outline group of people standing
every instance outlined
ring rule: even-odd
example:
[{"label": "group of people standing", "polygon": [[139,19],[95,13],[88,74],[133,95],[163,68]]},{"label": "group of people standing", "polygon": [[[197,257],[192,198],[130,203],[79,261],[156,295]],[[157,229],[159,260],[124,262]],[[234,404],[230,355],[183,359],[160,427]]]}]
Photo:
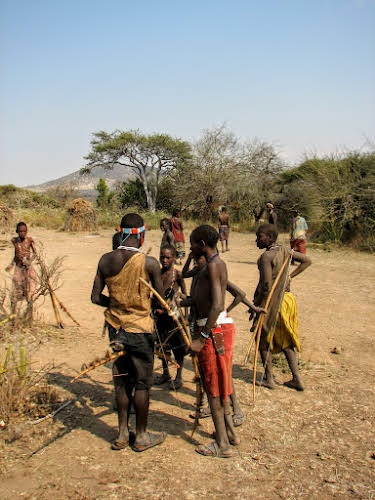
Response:
[{"label": "group of people standing", "polygon": [[[290,281],[307,268],[312,262],[306,255],[306,220],[295,211],[291,231],[291,250],[277,244],[277,217],[272,204],[267,203],[269,222],[259,226],[256,235],[256,246],[264,251],[258,260],[259,281],[254,294],[254,302],[249,301],[243,291],[228,279],[228,270],[216,247],[220,239],[223,252],[228,251],[229,219],[226,209],[222,208],[218,220],[218,231],[210,225],[197,226],[190,234],[190,253],[181,272],[174,265],[185,257],[185,239],[179,210],[175,210],[171,219],[163,219],[160,224],[163,233],[159,262],[142,250],[146,231],[144,220],[139,214],[129,213],[122,218],[119,232],[114,235],[112,242],[113,250],[103,255],[99,261],[91,296],[92,302],[105,308],[104,314],[111,347],[116,352],[122,352],[113,364],[113,376],[117,405],[119,433],[111,448],[119,450],[130,445],[134,451],[141,452],[160,444],[166,439],[166,433],[147,433],[150,388],[154,384],[169,384],[170,389],[179,390],[183,384],[182,370],[186,353],[198,356],[200,373],[208,403],[206,408],[199,409],[200,417],[211,416],[215,427],[214,440],[206,445],[197,446],[196,451],[205,456],[227,458],[232,456],[232,447],[241,444],[234,428],[244,422],[244,416],[237,399],[232,380],[232,363],[235,327],[229,312],[241,302],[246,305],[254,324],[260,313],[265,314],[259,345],[264,371],[260,384],[270,389],[276,387],[272,371],[272,353],[284,352],[293,377],[285,385],[301,392],[304,388],[298,368],[296,351],[300,351],[297,326],[297,310],[294,296],[290,291]],[[14,238],[15,256],[7,271],[14,267],[12,301],[12,309],[20,299],[29,297],[35,275],[31,261],[36,253],[33,240],[27,234],[27,225],[22,222],[17,225],[18,236]],[[192,340],[188,346],[179,334],[175,319],[181,317],[189,323]],[[163,374],[154,378],[153,370],[155,343],[162,349]],[[168,315],[156,297],[143,282],[150,283],[155,292],[165,299],[173,311],[172,316]],[[172,352],[178,369],[174,381],[170,376],[168,365]],[[136,414],[135,434],[129,431],[129,415],[132,404]],[[225,310],[225,294],[227,290],[233,297],[232,304]],[[287,260],[300,264],[290,275],[289,266],[284,265]],[[190,293],[186,291],[185,278],[192,278]],[[265,311],[266,302],[272,288],[276,290]],[[283,270],[283,274],[276,287],[276,278]],[[102,293],[106,287],[108,294]]]},{"label": "group of people standing", "polygon": [[[179,211],[175,211],[171,220],[165,219],[160,222],[163,233],[159,262],[142,251],[146,227],[141,216],[133,213],[125,215],[121,222],[119,245],[111,252],[104,254],[99,262],[91,297],[92,302],[106,308],[105,317],[112,349],[125,352],[113,364],[113,376],[118,410],[119,433],[111,448],[118,450],[130,445],[134,451],[140,452],[162,443],[167,434],[147,432],[150,387],[154,384],[169,384],[170,389],[178,389],[183,385],[182,372],[184,358],[187,353],[198,356],[200,371],[208,401],[204,416],[211,415],[215,427],[214,440],[206,445],[197,446],[196,451],[205,456],[227,458],[232,456],[232,447],[240,443],[234,427],[242,424],[244,416],[238,404],[232,381],[232,362],[235,333],[234,322],[227,312],[241,302],[246,303],[252,319],[264,312],[265,318],[260,341],[260,351],[265,370],[262,384],[271,389],[275,386],[272,371],[272,353],[284,352],[293,376],[286,385],[296,390],[304,389],[298,369],[296,353],[300,348],[297,329],[295,300],[289,289],[289,281],[311,264],[310,259],[302,253],[288,250],[277,244],[277,227],[273,224],[263,224],[257,229],[257,247],[265,250],[258,261],[260,277],[254,296],[254,303],[247,300],[244,292],[228,280],[227,266],[217,251],[218,240],[227,241],[229,232],[229,218],[223,208],[218,221],[219,231],[209,225],[202,225],[194,229],[190,236],[190,253],[182,271],[175,269],[176,260],[183,258],[184,246],[176,247],[176,229],[180,244],[185,241]],[[291,257],[300,265],[290,274],[287,266],[282,283],[266,311],[264,307],[272,285],[285,260]],[[179,336],[174,315],[184,315],[190,326],[193,341],[187,346]],[[163,347],[163,374],[153,378],[153,362],[155,342]],[[150,282],[155,291],[168,302],[173,310],[172,316],[167,315],[162,305],[144,284],[143,280]],[[172,351],[178,368],[175,379],[171,379],[168,367],[169,355]],[[135,435],[131,433],[128,426],[130,407],[133,402],[136,415]],[[227,290],[235,298],[229,308],[225,310],[225,294]],[[184,278],[192,277],[191,292],[187,293]],[[102,293],[107,286],[108,296]],[[183,311],[189,307],[189,314]]]}]

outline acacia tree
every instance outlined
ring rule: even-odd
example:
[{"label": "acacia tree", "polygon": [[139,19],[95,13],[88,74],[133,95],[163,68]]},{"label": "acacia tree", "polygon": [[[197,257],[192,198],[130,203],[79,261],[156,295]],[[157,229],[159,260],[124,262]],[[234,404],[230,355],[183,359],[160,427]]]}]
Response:
[{"label": "acacia tree", "polygon": [[193,161],[183,165],[171,174],[174,185],[174,192],[179,205],[184,208],[190,208],[197,216],[207,219],[212,217],[220,204],[227,203],[227,190],[231,172],[240,159],[241,148],[234,134],[226,129],[225,125],[220,125],[203,131],[201,137],[193,144]]},{"label": "acacia tree", "polygon": [[248,217],[251,212],[257,221],[262,214],[265,203],[272,196],[277,176],[284,165],[276,149],[273,145],[257,139],[241,142],[224,124],[204,131],[193,147],[193,161],[184,165],[171,174],[174,182],[174,192],[180,206],[189,208],[199,216],[207,219],[216,214],[219,205],[230,204],[237,217]]},{"label": "acacia tree", "polygon": [[246,142],[242,148],[241,158],[231,176],[231,197],[237,198],[246,210],[251,211],[254,217],[257,223],[262,215],[267,201],[275,198],[276,182],[279,174],[285,168],[285,164],[274,145],[256,138]]},{"label": "acacia tree", "polygon": [[81,174],[88,173],[93,169],[100,166],[110,170],[117,165],[128,167],[134,170],[137,176],[141,181],[145,191],[148,210],[155,212],[159,186],[163,174],[177,167],[190,159],[190,147],[189,143],[165,134],[144,135],[138,130],[123,131],[117,130],[111,133],[102,131],[94,133],[91,142],[91,151],[85,158],[87,162],[86,166],[81,170]]}]

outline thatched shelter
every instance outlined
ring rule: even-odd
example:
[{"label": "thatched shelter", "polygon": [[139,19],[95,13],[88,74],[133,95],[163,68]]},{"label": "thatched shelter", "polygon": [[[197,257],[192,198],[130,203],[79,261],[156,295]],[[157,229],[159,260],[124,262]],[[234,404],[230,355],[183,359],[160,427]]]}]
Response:
[{"label": "thatched shelter", "polygon": [[14,222],[14,214],[13,212],[4,202],[0,201],[0,232],[2,233],[6,233],[10,232],[13,228]]},{"label": "thatched shelter", "polygon": [[68,208],[67,217],[65,223],[64,230],[73,232],[78,231],[91,231],[97,229],[96,215],[94,210],[90,202],[81,198],[78,198],[73,200]]}]

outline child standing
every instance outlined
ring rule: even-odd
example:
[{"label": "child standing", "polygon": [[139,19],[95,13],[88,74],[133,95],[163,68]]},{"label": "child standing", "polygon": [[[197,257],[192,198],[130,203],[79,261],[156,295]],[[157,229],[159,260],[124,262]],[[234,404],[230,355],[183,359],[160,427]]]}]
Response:
[{"label": "child standing", "polygon": [[[158,336],[158,341],[162,343],[164,352],[169,354],[172,350],[175,358],[179,366],[174,381],[172,381],[169,371],[167,361],[163,358],[163,374],[155,378],[154,384],[160,385],[169,381],[169,388],[173,390],[179,389],[183,386],[182,373],[184,358],[186,351],[184,341],[178,329],[175,321],[163,310],[158,308],[154,310],[156,317],[156,325]],[[173,302],[177,292],[181,291],[182,295],[186,295],[186,287],[180,271],[175,269],[176,249],[171,245],[166,245],[161,248],[160,254],[161,274],[163,286],[164,298],[169,302]]]},{"label": "child standing", "polygon": [[22,222],[19,222],[16,227],[17,237],[12,238],[12,242],[14,246],[15,252],[12,262],[7,266],[6,271],[9,272],[14,268],[11,297],[11,311],[13,315],[16,310],[17,303],[25,298],[29,305],[30,303],[32,295],[36,288],[38,283],[38,279],[36,271],[32,264],[35,257],[35,250],[34,241],[32,237],[27,236],[28,229],[26,223]]},{"label": "child standing", "polygon": [[173,233],[171,229],[171,222],[169,219],[165,218],[160,221],[160,228],[163,234],[160,246],[160,250],[165,246],[167,245],[171,246],[175,248],[175,239]]}]

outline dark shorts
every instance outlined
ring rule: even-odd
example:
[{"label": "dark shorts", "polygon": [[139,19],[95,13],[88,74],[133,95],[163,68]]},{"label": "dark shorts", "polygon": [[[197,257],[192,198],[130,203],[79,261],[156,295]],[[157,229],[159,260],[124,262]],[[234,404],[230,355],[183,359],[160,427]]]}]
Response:
[{"label": "dark shorts", "polygon": [[175,242],[176,254],[177,258],[184,258],[185,256],[185,243],[183,242]]},{"label": "dark shorts", "polygon": [[[157,333],[159,336],[161,341],[164,345],[164,350],[167,352],[173,351],[174,355],[186,355],[186,345],[182,336],[182,335],[175,322],[171,317],[165,314],[163,314],[159,316],[158,315],[156,323]],[[159,339],[157,335],[156,341],[159,342]]]},{"label": "dark shorts", "polygon": [[114,364],[117,368],[118,374],[126,374],[129,378],[130,383],[138,390],[147,389],[151,387],[153,380],[154,342],[152,333],[133,333],[127,332],[122,329],[118,331],[113,327],[107,323],[110,342],[115,341],[123,344],[126,354],[117,359]]}]

